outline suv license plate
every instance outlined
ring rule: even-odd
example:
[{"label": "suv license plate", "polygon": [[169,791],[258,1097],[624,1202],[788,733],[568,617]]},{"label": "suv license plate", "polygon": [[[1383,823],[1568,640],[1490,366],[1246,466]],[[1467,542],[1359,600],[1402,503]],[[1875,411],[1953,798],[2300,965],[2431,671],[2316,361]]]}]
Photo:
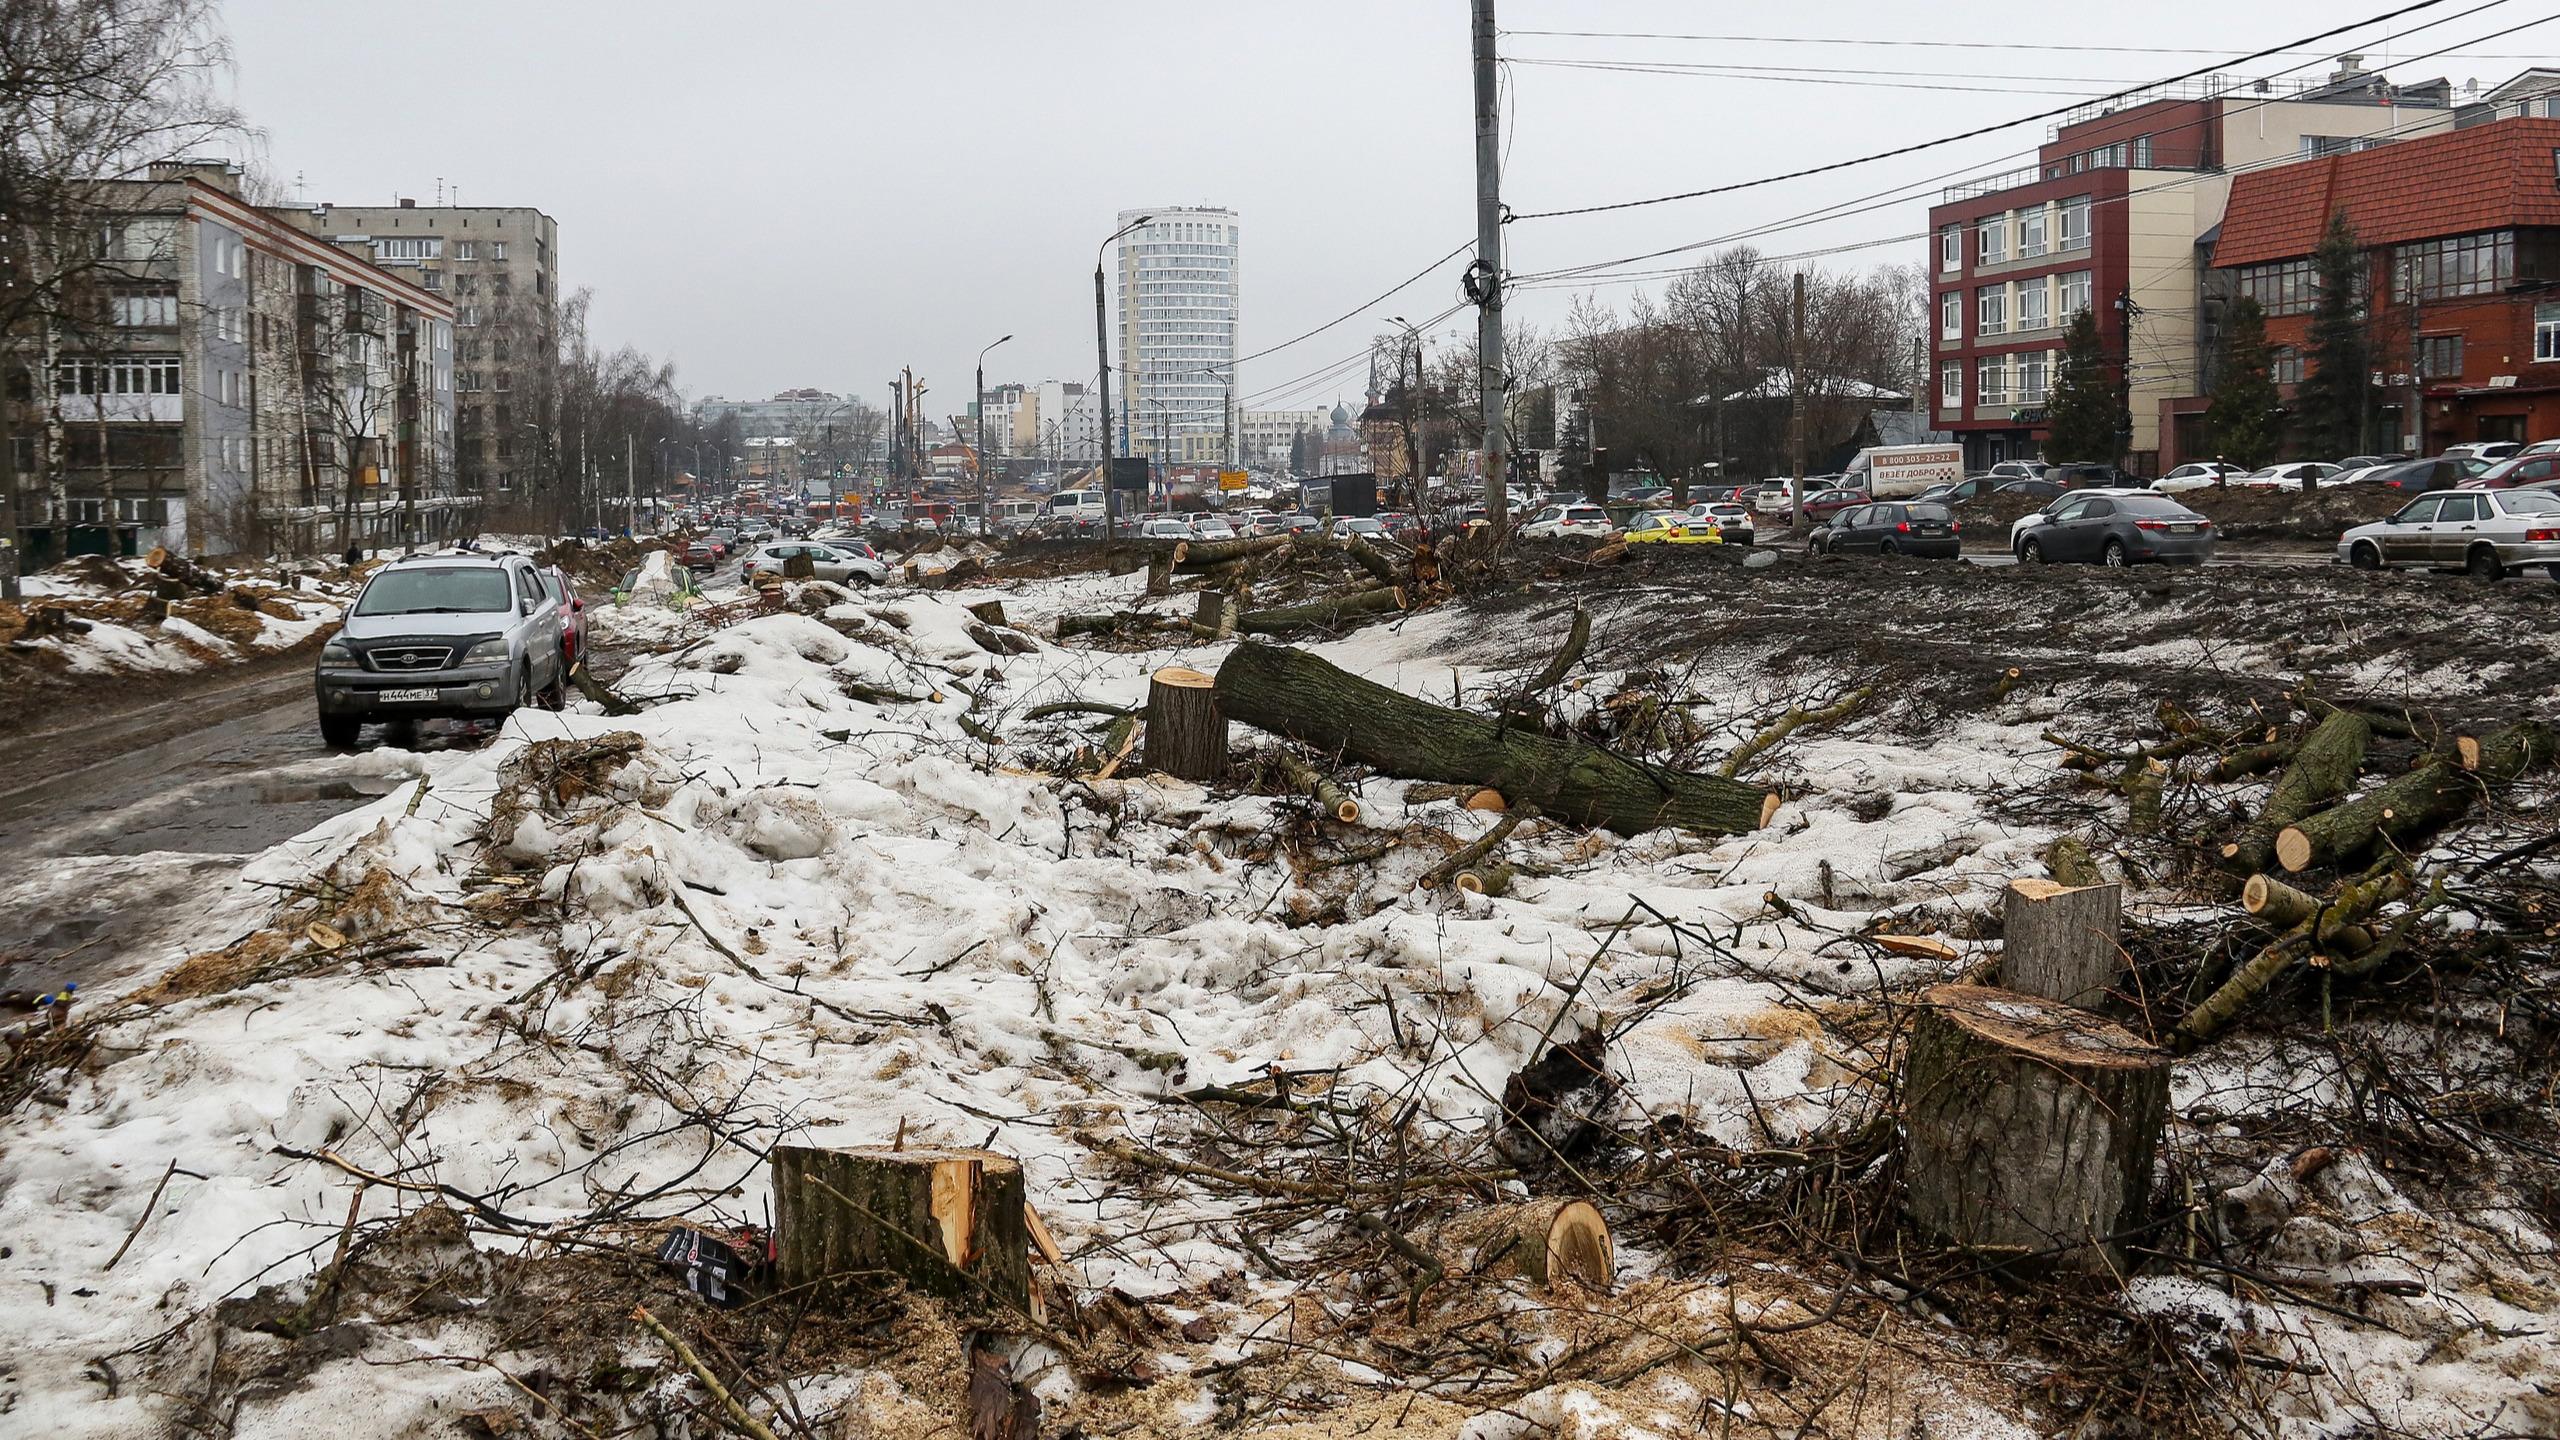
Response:
[{"label": "suv license plate", "polygon": [[376,696],[380,701],[388,703],[432,703],[438,699],[437,688],[414,688],[385,689]]}]

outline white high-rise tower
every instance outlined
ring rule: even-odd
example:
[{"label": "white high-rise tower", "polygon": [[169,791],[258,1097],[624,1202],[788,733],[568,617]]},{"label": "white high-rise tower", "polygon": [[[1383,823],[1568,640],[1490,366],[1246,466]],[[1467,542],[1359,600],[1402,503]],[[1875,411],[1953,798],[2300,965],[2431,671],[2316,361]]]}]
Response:
[{"label": "white high-rise tower", "polygon": [[1119,393],[1113,424],[1127,440],[1127,452],[1181,464],[1232,463],[1234,459],[1227,405],[1234,384],[1240,302],[1240,227],[1234,211],[1220,208],[1168,207],[1121,212],[1119,223],[1125,226],[1147,214],[1154,218],[1120,239],[1117,293]]}]

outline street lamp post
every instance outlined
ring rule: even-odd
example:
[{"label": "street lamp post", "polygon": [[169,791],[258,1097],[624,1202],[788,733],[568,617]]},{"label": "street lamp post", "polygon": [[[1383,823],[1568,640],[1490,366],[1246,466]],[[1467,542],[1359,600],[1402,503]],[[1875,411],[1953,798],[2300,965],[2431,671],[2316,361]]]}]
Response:
[{"label": "street lamp post", "polygon": [[1111,483],[1112,428],[1109,399],[1110,372],[1106,315],[1106,293],[1103,254],[1113,242],[1153,220],[1152,214],[1142,216],[1108,236],[1098,248],[1094,276],[1098,370],[1097,398],[1099,411],[1102,456],[1098,465],[1105,503],[1105,537],[1115,538],[1114,495]]},{"label": "street lamp post", "polygon": [[979,497],[980,538],[992,536],[992,527],[989,485],[986,470],[987,462],[984,369],[984,359],[988,352],[1013,338],[1009,333],[981,349],[977,357],[975,373],[977,450],[976,459]]},{"label": "street lamp post", "polygon": [[1201,367],[1189,373],[1205,375],[1224,384],[1225,394],[1222,403],[1222,437],[1221,468],[1238,462],[1235,447],[1237,420],[1234,410],[1234,381],[1232,366],[1224,373],[1213,367]]}]

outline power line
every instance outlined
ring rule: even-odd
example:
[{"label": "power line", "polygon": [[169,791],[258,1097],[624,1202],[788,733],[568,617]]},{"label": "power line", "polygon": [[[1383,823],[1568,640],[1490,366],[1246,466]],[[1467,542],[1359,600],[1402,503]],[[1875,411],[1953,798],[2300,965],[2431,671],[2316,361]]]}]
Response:
[{"label": "power line", "polygon": [[[1504,36],[1621,39],[1695,42],[2006,51],[2027,52],[2150,55],[2203,55],[2224,53],[2225,47],[2184,47],[1897,39],[1865,37],[1829,37],[1542,29],[1504,29]],[[2554,57],[2485,55],[2459,57],[2530,60]],[[2268,56],[2312,52],[2289,47],[2260,53]]]},{"label": "power line", "polygon": [[[1512,215],[1511,220],[1534,220],[1619,211],[1730,193],[1875,163],[2063,116],[2088,105],[2127,98],[2146,90],[2200,78],[2229,67],[2300,51],[2316,43],[2444,4],[2450,0],[2414,0],[2395,9],[2226,61],[2103,95],[2081,104],[2059,107],[1933,139],[1766,177],[1647,198]],[[2491,0],[2462,14],[2468,16],[2507,0]]]},{"label": "power line", "polygon": [[[1608,73],[1656,74],[1675,77],[1822,85],[1841,88],[1876,88],[1911,91],[2008,95],[2085,96],[2084,90],[2037,88],[2012,84],[1978,85],[1872,79],[1847,79],[1810,74],[1800,75],[1730,71],[1706,72],[1692,69],[1664,67],[1632,62],[1593,62],[1515,57],[1507,63],[1544,68],[1598,71]],[[2092,83],[2123,84],[2118,79]]]},{"label": "power line", "polygon": [[1703,78],[1761,78],[1765,76],[1809,76],[1823,79],[1842,76],[1962,79],[1991,82],[2025,82],[2121,86],[2145,82],[2121,76],[2098,77],[2045,74],[1987,74],[1978,70],[1945,70],[1819,66],[1792,66],[1733,63],[1539,56],[1511,56],[1506,63],[1569,68],[1620,69],[1697,75]]}]

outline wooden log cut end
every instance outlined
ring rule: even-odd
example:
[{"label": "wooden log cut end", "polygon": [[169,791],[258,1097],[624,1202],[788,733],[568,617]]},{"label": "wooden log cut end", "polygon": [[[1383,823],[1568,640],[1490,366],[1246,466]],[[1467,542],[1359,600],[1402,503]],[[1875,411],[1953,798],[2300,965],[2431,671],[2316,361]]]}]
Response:
[{"label": "wooden log cut end", "polygon": [[1488,788],[1475,791],[1466,799],[1464,807],[1469,810],[1495,812],[1507,810],[1510,802],[1499,791]]},{"label": "wooden log cut end", "polygon": [[2289,873],[2298,872],[2308,867],[2314,859],[2314,848],[2308,836],[2299,827],[2289,826],[2279,832],[2274,843],[2274,853],[2279,863]]},{"label": "wooden log cut end", "polygon": [[1782,805],[1782,798],[1776,791],[1766,793],[1760,810],[1759,825],[1764,828],[1770,823]]}]

